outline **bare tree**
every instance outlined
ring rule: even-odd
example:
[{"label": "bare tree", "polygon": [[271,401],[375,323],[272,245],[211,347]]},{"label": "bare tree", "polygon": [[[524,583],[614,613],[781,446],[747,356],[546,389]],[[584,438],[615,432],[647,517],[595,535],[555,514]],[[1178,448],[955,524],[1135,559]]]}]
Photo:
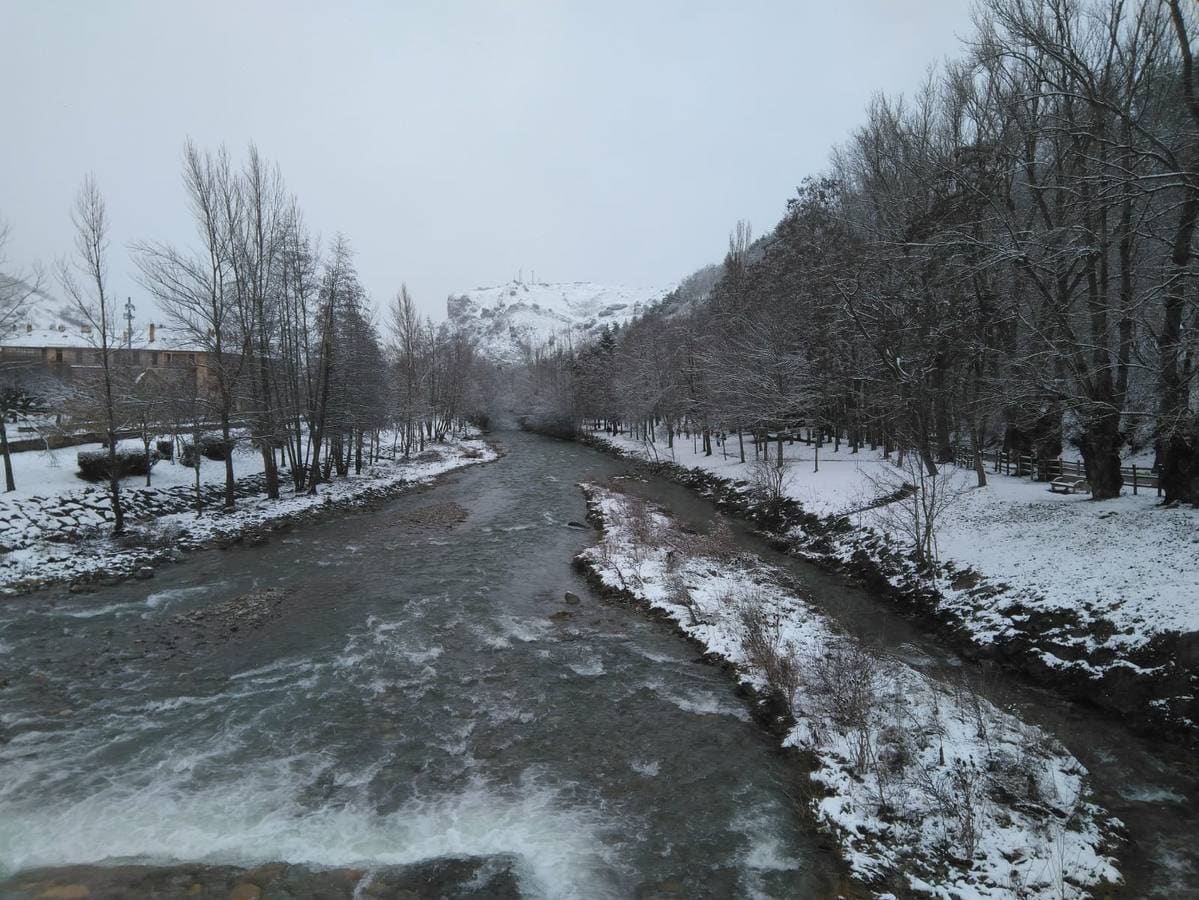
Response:
[{"label": "bare tree", "polygon": [[419,315],[406,286],[402,284],[390,307],[391,350],[396,374],[397,392],[397,406],[404,457],[410,456],[417,439],[423,412],[421,401],[422,386],[425,380],[425,374],[422,370],[422,329]]},{"label": "bare tree", "polygon": [[62,260],[59,265],[59,280],[66,295],[70,298],[77,313],[89,327],[100,366],[100,395],[108,456],[109,491],[114,518],[113,533],[119,535],[125,531],[117,457],[117,402],[115,383],[117,377],[114,338],[117,334],[115,305],[108,289],[107,251],[109,227],[105,203],[93,175],[89,173],[85,178],[77,194],[72,216],[75,232],[75,250],[73,258]]},{"label": "bare tree", "polygon": [[152,446],[167,418],[172,399],[171,390],[173,386],[154,369],[134,370],[129,372],[122,385],[122,405],[127,411],[127,420],[136,429],[142,442],[146,471],[146,487],[152,486],[152,470],[156,452]]},{"label": "bare tree", "polygon": [[[245,357],[239,339],[232,261],[232,229],[239,227],[231,198],[233,176],[227,152],[201,152],[190,140],[185,147],[183,173],[190,208],[202,246],[193,254],[159,242],[138,242],[133,247],[141,282],[192,345],[204,349],[205,363],[215,382],[213,396],[201,396],[207,410],[218,417],[225,447],[232,447],[232,421]],[[232,453],[225,453],[224,507],[232,510],[235,502],[235,481]]]},{"label": "bare tree", "polygon": [[[0,373],[3,383],[0,387],[0,453],[3,457],[6,493],[16,490],[7,433],[8,420],[32,411],[38,404],[28,388],[28,365],[6,364]],[[35,267],[32,272],[0,271],[0,332],[7,331],[26,309],[32,300],[42,289],[43,277],[41,269]],[[6,249],[11,235],[10,226],[0,218],[0,268],[7,265]]]}]

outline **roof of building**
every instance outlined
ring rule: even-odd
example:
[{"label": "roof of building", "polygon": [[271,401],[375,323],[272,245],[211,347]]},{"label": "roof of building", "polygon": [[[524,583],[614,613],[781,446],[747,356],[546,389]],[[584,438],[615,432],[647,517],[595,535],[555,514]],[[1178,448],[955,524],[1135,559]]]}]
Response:
[{"label": "roof of building", "polygon": [[[5,332],[0,333],[0,346],[8,347],[67,349],[93,349],[97,347],[97,337],[95,333],[86,333],[81,328],[62,325],[55,327],[33,327],[24,323],[18,323]],[[113,336],[112,345],[114,349],[127,348],[146,350],[201,352],[205,349],[191,336],[162,325],[154,325],[154,340],[150,340],[150,328],[135,330],[131,344],[127,341],[123,330]]]},{"label": "roof of building", "polygon": [[[80,310],[70,302],[64,301],[45,291],[29,288],[30,294],[14,315],[0,330],[0,346],[26,348],[87,349],[96,347],[96,334],[89,333]],[[132,345],[133,349],[196,352],[203,352],[205,348],[193,336],[181,329],[158,323],[152,324],[134,325]],[[131,346],[125,338],[125,321],[122,317],[115,324],[112,343],[114,348]],[[17,284],[16,280],[0,273],[0,284]],[[151,329],[155,339],[150,341]]]}]

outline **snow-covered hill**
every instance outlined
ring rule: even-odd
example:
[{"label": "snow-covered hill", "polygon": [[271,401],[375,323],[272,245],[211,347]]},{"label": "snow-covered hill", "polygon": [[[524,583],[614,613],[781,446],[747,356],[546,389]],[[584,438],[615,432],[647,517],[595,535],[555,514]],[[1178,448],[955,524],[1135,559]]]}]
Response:
[{"label": "snow-covered hill", "polygon": [[669,293],[674,287],[643,289],[606,286],[585,282],[561,283],[529,283],[513,281],[501,286],[480,288],[447,299],[447,312],[450,323],[465,329],[477,339],[480,351],[497,362],[514,363],[524,359],[529,351],[544,346],[578,345],[598,335],[605,324],[623,323],[642,313]]},{"label": "snow-covered hill", "polygon": [[[24,330],[28,327],[36,329],[48,329],[63,326],[78,327],[82,322],[72,304],[43,290],[36,290],[27,283],[0,272],[0,313],[7,322],[9,331]],[[19,307],[10,314],[10,306],[19,302]]]}]

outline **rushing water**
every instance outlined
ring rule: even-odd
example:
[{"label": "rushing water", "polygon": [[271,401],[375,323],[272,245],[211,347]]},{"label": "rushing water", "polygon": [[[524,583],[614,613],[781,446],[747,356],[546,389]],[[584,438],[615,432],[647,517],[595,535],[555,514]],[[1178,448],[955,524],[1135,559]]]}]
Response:
[{"label": "rushing water", "polygon": [[[820,897],[834,890],[835,868],[797,808],[796,772],[749,720],[726,674],[696,662],[696,652],[662,625],[601,601],[570,568],[570,558],[594,536],[566,524],[585,515],[577,482],[625,471],[626,466],[580,446],[509,432],[503,460],[461,472],[440,486],[406,495],[378,513],[359,513],[277,537],[267,546],[198,554],[146,581],[74,596],[61,591],[19,598],[0,607],[0,691],[0,876],[28,867],[102,861],[253,863],[282,860],[324,867],[370,868],[450,856],[513,856],[523,894],[544,897],[620,897],[677,891],[689,897]],[[1096,714],[965,665],[859,590],[771,551],[733,522],[734,539],[792,570],[833,616],[882,649],[948,678],[966,672],[992,698],[1058,735],[1095,773],[1100,802],[1126,820],[1133,840],[1125,861],[1129,896],[1193,897],[1199,873],[1196,772],[1188,754],[1135,738]],[[169,623],[253,588],[285,590],[287,612],[260,628],[199,642],[176,640]],[[700,529],[713,517],[711,506],[677,487],[652,479],[624,482]],[[458,504],[466,517],[432,516]],[[562,602],[566,590],[582,598],[578,606]]]},{"label": "rushing water", "polygon": [[[0,607],[0,739],[0,875],[27,867],[110,860],[254,864],[278,859],[328,867],[401,864],[441,856],[514,855],[522,891],[534,897],[625,896],[675,882],[690,896],[816,896],[828,890],[831,868],[795,807],[792,769],[750,721],[726,674],[695,661],[696,652],[660,625],[599,601],[569,565],[592,534],[566,525],[586,513],[577,480],[605,477],[623,466],[584,448],[516,433],[503,436],[509,454],[495,464],[468,469],[436,488],[407,495],[378,513],[355,514],[277,538],[267,546],[200,554],[145,581],[76,596],[61,592],[19,598]],[[175,616],[266,586],[287,592],[286,614],[254,632],[187,647],[161,635]],[[421,510],[452,502],[467,510],[460,524],[412,527]],[[581,596],[578,606],[562,602],[566,590]]]},{"label": "rushing water", "polygon": [[[727,533],[745,549],[790,572],[806,594],[847,630],[882,653],[891,654],[941,680],[966,679],[976,691],[999,706],[1056,736],[1091,772],[1096,801],[1123,822],[1128,839],[1120,854],[1120,868],[1126,883],[1115,894],[1131,898],[1199,898],[1199,768],[1193,751],[1132,733],[1101,712],[1015,680],[996,667],[966,662],[867,592],[846,580],[770,548],[747,524],[735,519],[725,519]],[[676,485],[645,477],[624,482],[626,489],[669,507],[676,516],[702,531],[713,516],[712,504]]]}]

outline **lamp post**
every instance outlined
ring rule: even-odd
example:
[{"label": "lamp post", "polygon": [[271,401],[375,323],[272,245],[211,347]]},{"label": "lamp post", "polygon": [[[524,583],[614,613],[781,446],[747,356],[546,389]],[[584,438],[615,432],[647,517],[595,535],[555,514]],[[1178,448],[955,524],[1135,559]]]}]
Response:
[{"label": "lamp post", "polygon": [[127,301],[125,305],[125,316],[127,324],[126,339],[128,349],[132,351],[132,338],[133,318],[135,310],[135,306],[132,302],[131,297],[127,297]]}]

